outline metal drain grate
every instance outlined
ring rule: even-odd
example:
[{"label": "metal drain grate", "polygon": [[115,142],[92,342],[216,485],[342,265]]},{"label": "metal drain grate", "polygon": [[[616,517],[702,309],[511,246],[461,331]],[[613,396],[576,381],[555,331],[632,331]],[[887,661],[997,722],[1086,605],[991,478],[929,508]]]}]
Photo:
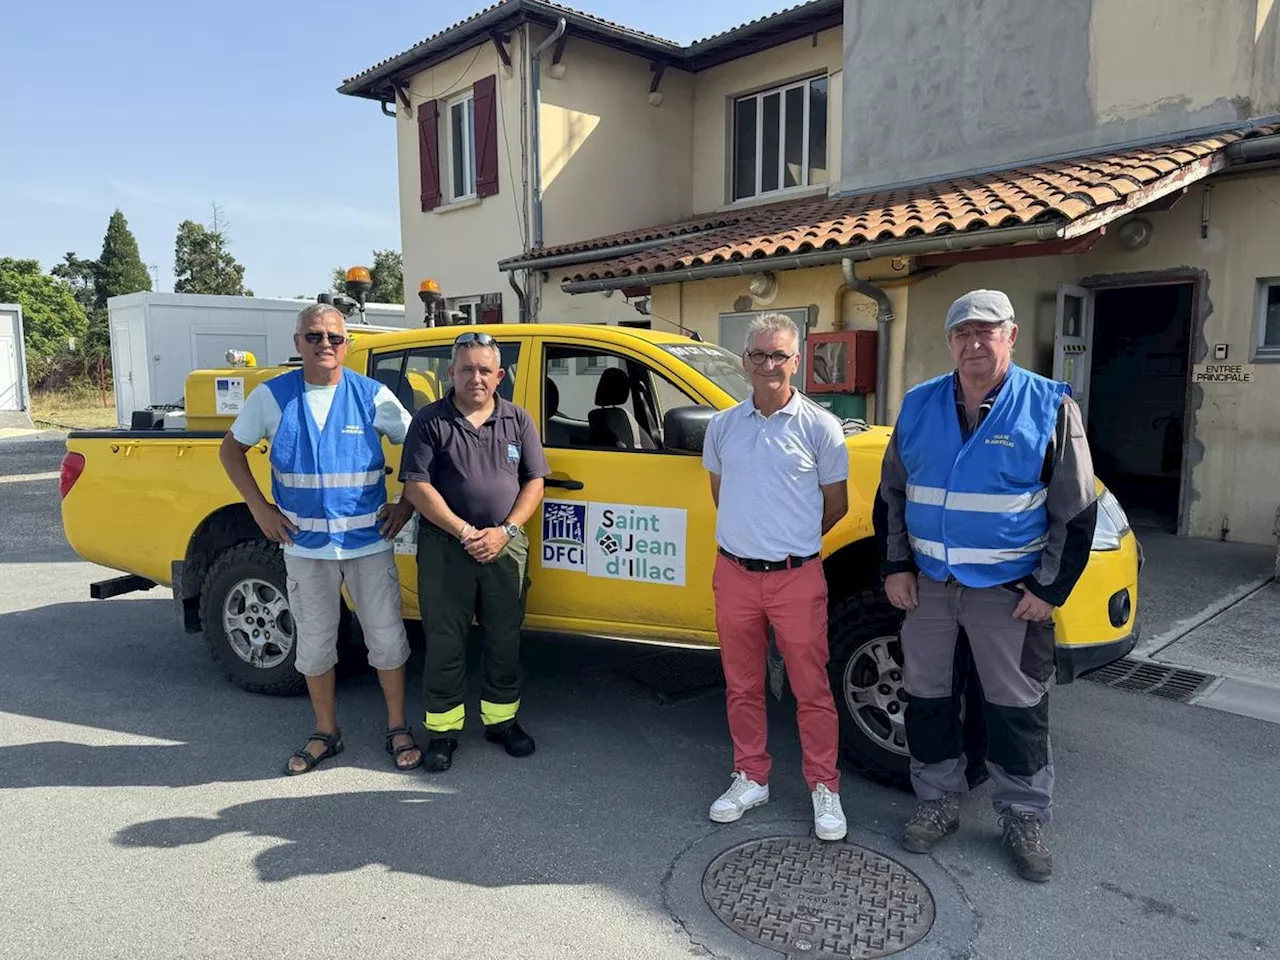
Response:
[{"label": "metal drain grate", "polygon": [[1085,674],[1082,678],[1117,688],[1151,695],[1180,702],[1186,702],[1207,687],[1214,677],[1200,672],[1125,657]]}]

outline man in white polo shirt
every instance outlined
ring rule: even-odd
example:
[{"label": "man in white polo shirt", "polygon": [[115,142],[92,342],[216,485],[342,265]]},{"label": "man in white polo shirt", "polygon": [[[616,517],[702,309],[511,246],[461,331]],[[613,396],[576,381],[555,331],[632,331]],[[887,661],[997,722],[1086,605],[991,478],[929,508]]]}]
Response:
[{"label": "man in white polo shirt", "polygon": [[748,329],[742,363],[753,384],[751,397],[713,417],[706,432],[703,457],[718,510],[716,535],[719,551],[713,578],[717,629],[727,689],[727,717],[734,748],[734,772],[731,787],[710,806],[710,818],[718,823],[736,821],[747,810],[768,802],[771,759],[767,750],[765,692],[768,628],[772,625],[797,704],[803,774],[811,792],[816,836],[837,841],[846,835],[846,819],[839,800],[838,719],[828,678],[827,589],[820,553],[822,536],[847,512],[848,456],[840,421],[790,385],[800,362],[798,329],[786,315],[772,313],[755,318]]}]

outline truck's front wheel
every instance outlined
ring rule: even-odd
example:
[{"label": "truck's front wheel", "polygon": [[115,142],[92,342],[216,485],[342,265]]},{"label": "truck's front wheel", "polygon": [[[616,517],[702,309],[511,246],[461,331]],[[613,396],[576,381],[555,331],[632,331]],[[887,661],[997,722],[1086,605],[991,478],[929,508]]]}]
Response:
[{"label": "truck's front wheel", "polygon": [[204,638],[211,656],[231,681],[249,692],[277,695],[297,695],[306,689],[305,678],[294,668],[296,629],[288,604],[284,558],[278,545],[259,540],[240,543],[212,560],[202,586],[200,612]]}]

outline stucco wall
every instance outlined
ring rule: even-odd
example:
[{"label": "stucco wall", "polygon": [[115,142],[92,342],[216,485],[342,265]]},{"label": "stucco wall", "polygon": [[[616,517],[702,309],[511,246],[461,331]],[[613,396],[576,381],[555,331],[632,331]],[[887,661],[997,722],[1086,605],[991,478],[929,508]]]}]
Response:
[{"label": "stucco wall", "polygon": [[1280,87],[1276,82],[1277,46],[1274,0],[966,0],[945,4],[927,0],[845,0],[844,109],[856,121],[845,125],[842,186],[845,192],[929,178],[1243,120],[1280,109]]},{"label": "stucco wall", "polygon": [[652,75],[647,61],[571,37],[561,60],[566,72],[560,80],[551,76],[551,55],[545,53],[542,71],[540,133],[544,205],[544,243],[548,246],[686,218],[691,214],[693,76],[668,69],[661,82],[662,103],[654,107],[648,101]]},{"label": "stucco wall", "polygon": [[[828,149],[829,184],[836,184],[841,169],[842,117],[842,30],[830,29],[818,34],[816,40],[805,38],[703,71],[696,75],[693,109],[693,211],[700,214],[726,206],[731,200],[728,179],[731,157],[731,105],[735,97],[825,72],[832,73],[829,88]],[[767,199],[778,199],[777,193]]]},{"label": "stucco wall", "polygon": [[[514,322],[518,317],[516,298],[503,274],[496,268],[497,260],[522,252],[520,203],[521,189],[519,142],[520,120],[519,73],[505,71],[492,44],[487,42],[410,78],[409,89],[415,108],[413,118],[398,109],[396,125],[402,246],[407,304],[418,305],[417,286],[424,277],[436,278],[447,297],[465,297],[502,291],[505,321]],[[499,138],[499,191],[496,195],[458,205],[445,204],[429,212],[421,211],[417,105],[431,98],[447,99],[466,90],[480,78],[496,73],[499,125],[506,125],[513,150],[509,157]],[[442,119],[440,148],[442,185],[448,182],[446,126]],[[519,57],[519,32],[510,45],[512,59]]]},{"label": "stucco wall", "polygon": [[[1265,173],[1216,181],[1211,192],[1209,236],[1199,237],[1204,186],[1195,187],[1172,211],[1148,215],[1155,230],[1150,245],[1136,252],[1125,252],[1111,234],[1080,256],[997,261],[955,267],[912,287],[904,361],[905,382],[910,386],[951,367],[940,325],[949,302],[976,287],[1003,288],[1011,297],[1020,327],[1018,361],[1043,373],[1051,373],[1054,307],[1057,285],[1165,271],[1204,271],[1208,281],[1201,298],[1210,307],[1192,362],[1207,362],[1212,344],[1225,343],[1229,348],[1228,363],[1250,364],[1255,335],[1256,280],[1280,275],[1280,245],[1276,244],[1273,212],[1280,204],[1280,174]],[[1187,532],[1193,536],[1218,538],[1225,518],[1230,540],[1270,544],[1280,488],[1258,479],[1273,476],[1280,457],[1280,363],[1256,363],[1249,384],[1215,383],[1191,385],[1194,432]]]}]

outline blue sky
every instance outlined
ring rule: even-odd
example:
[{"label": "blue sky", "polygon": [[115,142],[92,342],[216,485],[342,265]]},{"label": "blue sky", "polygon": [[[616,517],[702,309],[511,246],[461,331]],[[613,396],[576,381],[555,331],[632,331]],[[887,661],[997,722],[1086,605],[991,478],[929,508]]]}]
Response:
[{"label": "blue sky", "polygon": [[[487,6],[489,0],[382,0],[369,4],[315,0],[223,0],[211,4],[163,0],[45,0],[5,5],[0,121],[0,256],[38,258],[46,271],[68,250],[96,258],[111,211],[121,208],[140,244],[143,261],[158,268],[159,290],[172,290],[173,245],[178,223],[187,218],[209,223],[216,200],[228,222],[232,251],[246,268],[246,283],[260,296],[312,295],[327,286],[331,267],[369,261],[373,248],[399,248],[393,124],[373,102],[338,95],[340,80]],[[789,5],[785,0],[583,0],[573,6],[631,27],[686,43]]]}]

